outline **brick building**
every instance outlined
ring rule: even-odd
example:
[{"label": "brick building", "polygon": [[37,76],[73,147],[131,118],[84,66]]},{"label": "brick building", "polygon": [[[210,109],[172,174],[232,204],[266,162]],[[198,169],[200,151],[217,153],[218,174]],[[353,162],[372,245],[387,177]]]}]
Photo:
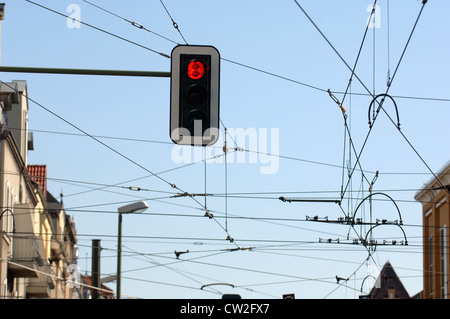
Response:
[{"label": "brick building", "polygon": [[428,299],[447,299],[450,291],[448,282],[450,278],[449,274],[449,263],[450,249],[449,236],[450,214],[450,160],[433,178],[424,185],[420,191],[416,193],[415,199],[422,203],[423,233],[423,298]]}]

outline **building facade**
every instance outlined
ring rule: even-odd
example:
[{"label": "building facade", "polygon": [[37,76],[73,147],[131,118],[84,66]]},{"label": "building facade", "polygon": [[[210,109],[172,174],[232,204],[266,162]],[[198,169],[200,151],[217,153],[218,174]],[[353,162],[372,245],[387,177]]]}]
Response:
[{"label": "building facade", "polygon": [[436,177],[427,182],[415,196],[415,199],[422,203],[423,233],[423,298],[428,299],[448,299],[450,294],[449,285],[450,276],[449,275],[450,249],[449,235],[450,217],[450,160],[439,172]]},{"label": "building facade", "polygon": [[[46,165],[28,165],[28,176],[32,182],[36,183],[43,195],[46,209],[41,219],[41,229],[35,230],[42,234],[45,250],[45,255],[48,262],[45,266],[49,276],[45,276],[39,280],[32,280],[40,283],[45,291],[43,297],[55,299],[71,299],[80,295],[77,289],[80,288],[78,284],[67,280],[75,278],[74,272],[79,271],[77,261],[78,257],[76,231],[75,221],[68,215],[65,212],[63,203],[58,201],[47,189],[47,169]],[[47,285],[50,289],[47,292]]]},{"label": "building facade", "polygon": [[[74,221],[65,212],[63,205],[52,196],[46,188],[46,165],[28,165],[28,152],[33,149],[33,135],[28,130],[28,103],[27,82],[23,80],[7,81],[0,80],[0,299],[13,298],[75,298],[80,296],[78,283],[74,279],[80,276],[73,273],[78,271],[77,265],[76,230]],[[0,3],[0,40],[1,38],[1,23],[5,17],[5,3]]]},{"label": "building facade", "polygon": [[28,105],[26,81],[0,82],[0,104],[2,108],[2,115],[0,123],[0,245],[0,298],[6,299],[39,298],[73,298],[79,296],[77,292],[78,284],[67,280],[78,277],[73,274],[77,269],[76,229],[74,222],[65,212],[63,205],[54,198],[47,190],[46,165],[28,165],[28,151],[33,149],[32,136],[28,131]]},{"label": "building facade", "polygon": [[1,236],[0,241],[0,297],[5,298],[20,298],[26,296],[23,287],[26,279],[32,269],[37,270],[36,264],[32,261],[39,249],[37,242],[32,238],[25,238],[21,232],[31,233],[33,225],[34,210],[43,209],[43,203],[36,192],[33,184],[26,176],[26,164],[28,151],[24,146],[23,133],[19,128],[15,134],[10,128],[19,123],[27,127],[28,102],[24,95],[27,89],[25,81],[2,83],[0,87],[0,92],[2,111],[0,127],[0,206],[1,210],[0,229]]}]

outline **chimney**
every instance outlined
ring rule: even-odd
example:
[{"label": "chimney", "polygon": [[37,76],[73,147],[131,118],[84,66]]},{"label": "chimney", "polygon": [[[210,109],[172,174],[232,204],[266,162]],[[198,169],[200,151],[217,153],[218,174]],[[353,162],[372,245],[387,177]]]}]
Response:
[{"label": "chimney", "polygon": [[47,183],[47,169],[46,165],[28,165],[27,167],[28,171],[28,175],[30,179],[31,180],[40,186],[41,189],[45,200],[46,199]]}]

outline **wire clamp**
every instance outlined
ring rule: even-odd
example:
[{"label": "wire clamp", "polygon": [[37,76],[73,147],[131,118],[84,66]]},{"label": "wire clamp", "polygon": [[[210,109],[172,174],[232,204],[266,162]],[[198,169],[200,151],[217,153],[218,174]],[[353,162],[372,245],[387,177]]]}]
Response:
[{"label": "wire clamp", "polygon": [[209,211],[206,211],[204,217],[209,217],[207,218],[212,219],[214,217],[213,213],[212,215]]},{"label": "wire clamp", "polygon": [[132,191],[141,191],[142,190],[141,187],[135,186],[129,186],[128,189]]},{"label": "wire clamp", "polygon": [[189,253],[189,250],[182,252],[184,251],[177,251],[175,250],[174,252],[176,256],[176,259],[179,259],[179,256],[182,254]]},{"label": "wire clamp", "polygon": [[144,26],[141,24],[134,21],[130,23],[132,24],[132,25],[140,29],[144,29]]},{"label": "wire clamp", "polygon": [[228,235],[226,239],[227,240],[231,242],[232,244],[234,241],[234,239],[230,236]]},{"label": "wire clamp", "polygon": [[329,88],[327,91],[329,95],[333,100],[335,102],[336,102],[343,113],[346,113],[346,109],[345,108],[341,103],[333,94]]}]

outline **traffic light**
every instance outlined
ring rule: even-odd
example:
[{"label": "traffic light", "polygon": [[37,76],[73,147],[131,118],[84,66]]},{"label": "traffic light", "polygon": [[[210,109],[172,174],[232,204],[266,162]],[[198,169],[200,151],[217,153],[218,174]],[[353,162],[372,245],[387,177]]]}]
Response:
[{"label": "traffic light", "polygon": [[217,140],[219,136],[219,97],[220,59],[220,55],[216,48],[209,46],[179,45],[173,49],[171,56],[171,97],[170,120],[170,137],[174,143],[184,145],[213,145]]}]

